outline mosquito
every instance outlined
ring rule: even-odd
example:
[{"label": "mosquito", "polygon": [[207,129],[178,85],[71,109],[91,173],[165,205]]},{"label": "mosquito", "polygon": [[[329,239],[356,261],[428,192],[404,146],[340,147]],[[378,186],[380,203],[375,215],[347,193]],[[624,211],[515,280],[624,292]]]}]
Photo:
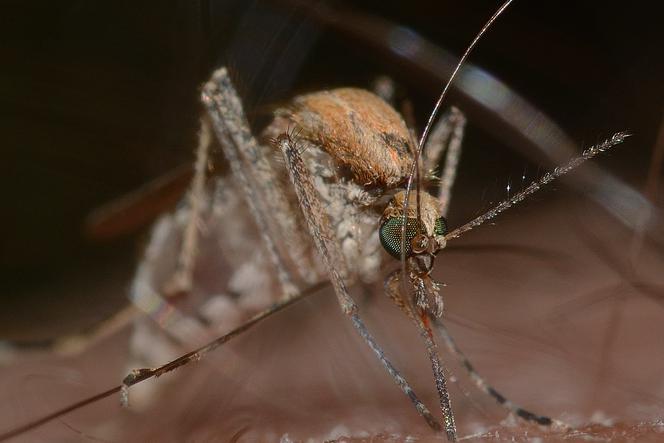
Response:
[{"label": "mosquito", "polygon": [[[159,327],[185,340],[207,332],[197,323],[186,323],[187,315],[172,306],[172,295],[194,293],[193,273],[204,245],[199,242],[202,230],[225,229],[232,233],[234,260],[239,264],[229,283],[239,298],[256,307],[267,300],[255,300],[256,292],[281,295],[270,306],[228,333],[161,366],[133,370],[119,386],[0,436],[2,441],[104,397],[120,392],[121,402],[128,403],[132,386],[197,360],[263,320],[331,284],[342,312],[431,429],[445,433],[449,441],[457,441],[457,428],[444,365],[435,339],[439,336],[452,355],[459,359],[475,385],[512,414],[536,424],[565,426],[563,422],[522,409],[490,386],[477,372],[453,340],[442,319],[444,309],[442,285],[431,276],[437,256],[449,242],[488,221],[587,160],[622,142],[629,135],[620,131],[607,140],[584,150],[581,155],[554,169],[482,215],[453,230],[448,229],[446,219],[460,155],[465,119],[460,110],[452,109],[436,121],[453,79],[481,37],[513,1],[508,0],[494,13],[467,48],[440,95],[418,141],[400,115],[387,102],[371,92],[349,87],[301,95],[279,111],[258,140],[252,133],[227,68],[219,68],[203,87],[202,100],[209,116],[202,120],[195,172],[183,218],[169,217],[158,223],[132,286],[133,302],[159,320]],[[355,282],[369,282],[378,278],[384,254],[381,248],[402,264],[384,280],[385,293],[413,323],[422,338],[432,368],[443,424],[420,398],[370,333],[348,289]],[[165,284],[158,286],[155,263],[159,250],[175,230],[180,230],[180,252],[174,259],[175,271]],[[210,187],[206,175],[214,132],[231,169],[232,179],[220,178]],[[443,156],[445,161],[437,195],[429,194],[431,174]],[[246,217],[252,217],[260,236],[242,235]],[[220,311],[208,304],[200,314],[212,316]],[[275,162],[275,151],[281,155]]]}]

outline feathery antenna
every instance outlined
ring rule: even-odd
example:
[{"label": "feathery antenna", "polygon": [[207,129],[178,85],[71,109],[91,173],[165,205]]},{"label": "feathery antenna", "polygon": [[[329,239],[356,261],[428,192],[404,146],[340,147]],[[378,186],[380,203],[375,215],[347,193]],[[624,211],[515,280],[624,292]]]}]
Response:
[{"label": "feathery antenna", "polygon": [[525,188],[516,194],[500,203],[491,209],[467,223],[445,235],[446,240],[457,238],[476,227],[495,217],[509,208],[521,202],[528,196],[534,193],[557,178],[569,172],[588,160],[616,145],[622,143],[625,139],[631,135],[627,132],[619,132],[614,134],[611,138],[585,149],[580,155],[574,158],[564,165],[558,166],[552,171],[545,174],[539,179],[534,181]]}]

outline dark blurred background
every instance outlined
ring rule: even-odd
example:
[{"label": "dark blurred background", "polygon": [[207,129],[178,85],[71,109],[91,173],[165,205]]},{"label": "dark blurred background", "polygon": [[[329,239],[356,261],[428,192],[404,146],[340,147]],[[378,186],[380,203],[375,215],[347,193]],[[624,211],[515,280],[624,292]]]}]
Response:
[{"label": "dark blurred background", "polygon": [[[192,163],[200,111],[199,88],[216,66],[228,65],[255,130],[261,129],[271,108],[296,93],[341,85],[369,87],[377,75],[388,75],[398,83],[398,105],[407,99],[414,105],[416,126],[420,131],[447,74],[409,62],[404,55],[422,49],[411,36],[417,34],[458,57],[498,4],[488,0],[422,1],[174,0],[170,1],[0,0],[0,295],[0,337],[41,348],[56,337],[89,329],[127,304],[128,286],[149,232],[150,216],[106,236],[89,231],[89,214],[170,171]],[[638,422],[661,416],[661,250],[651,236],[643,250],[622,222],[560,182],[464,240],[436,263],[438,276],[446,283],[446,318],[473,362],[505,394],[528,407],[579,423],[611,417]],[[341,316],[330,293],[282,313],[201,363],[181,371],[184,377],[162,377],[159,382],[179,381],[170,401],[146,415],[120,409],[116,396],[24,437],[26,441],[54,440],[56,430],[66,442],[81,430],[95,436],[100,429],[82,424],[121,420],[119,428],[138,441],[166,439],[138,432],[143,427],[162,432],[179,429],[180,441],[205,429],[200,419],[229,430],[209,435],[239,436],[249,423],[259,428],[272,420],[281,421],[286,433],[310,425],[327,431],[340,423],[360,422],[355,429],[383,430],[395,420],[404,429],[429,435],[421,422]],[[655,2],[516,2],[482,40],[468,61],[504,82],[566,131],[581,148],[625,129],[634,134],[627,142],[592,162],[624,181],[661,208],[661,161],[654,152],[664,152],[662,109],[664,95],[661,14]],[[539,147],[524,142],[492,111],[477,112],[459,86],[448,100],[468,113],[469,120],[449,224],[456,227],[505,197],[507,184],[515,190],[555,164]],[[109,387],[125,375],[128,330],[75,357],[42,356],[2,367],[2,432]],[[378,338],[433,405],[435,401],[426,363],[406,320],[381,296],[361,306]],[[453,389],[461,430],[474,433],[472,415],[487,416],[477,422],[496,426],[505,414],[483,396]],[[172,208],[183,189],[178,187],[156,207]],[[500,435],[524,431],[507,423]],[[424,51],[424,65],[441,54]],[[526,427],[523,439],[540,434]],[[661,426],[646,427],[658,436]],[[605,428],[615,438],[620,429]]]},{"label": "dark blurred background", "polygon": [[[412,100],[420,128],[442,85],[374,49],[391,43],[378,35],[368,44],[325,24],[290,1],[57,1],[0,1],[0,187],[2,207],[0,250],[0,336],[40,344],[54,336],[86,328],[111,314],[126,302],[126,289],[148,226],[111,239],[97,240],[83,234],[86,217],[96,208],[191,160],[200,110],[198,88],[216,65],[229,65],[253,120],[270,104],[284,100],[293,93],[338,85],[369,86],[377,74],[391,75],[401,88],[401,96]],[[653,2],[516,2],[482,41],[470,61],[503,80],[562,126],[577,142],[589,144],[625,128],[635,134],[627,149],[616,150],[602,164],[638,188],[643,188],[662,117],[663,79],[661,15]],[[380,18],[414,31],[458,56],[497,6],[496,1],[415,1],[310,2],[314,7],[339,9]],[[467,161],[480,166],[461,177],[457,190],[478,188],[473,206],[478,209],[503,196],[508,177],[536,176],[539,166],[480,129],[471,119],[468,134]],[[460,213],[451,224],[458,224],[474,213]]]}]

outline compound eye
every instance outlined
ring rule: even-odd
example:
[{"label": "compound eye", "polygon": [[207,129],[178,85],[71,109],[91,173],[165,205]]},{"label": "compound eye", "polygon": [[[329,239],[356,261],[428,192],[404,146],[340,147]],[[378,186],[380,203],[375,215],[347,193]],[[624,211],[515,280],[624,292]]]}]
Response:
[{"label": "compound eye", "polygon": [[445,218],[441,216],[442,217],[437,218],[435,223],[434,230],[435,235],[439,236],[443,236],[447,234],[448,232],[447,226],[447,222]]},{"label": "compound eye", "polygon": [[[379,233],[379,237],[382,245],[387,252],[396,259],[401,259],[402,233],[403,217],[390,217],[380,226]],[[405,241],[406,251],[405,256],[408,257],[412,254],[412,246],[411,242],[418,232],[418,221],[413,218],[408,218],[406,229],[406,243]],[[419,230],[423,233],[423,228]]]},{"label": "compound eye", "polygon": [[[382,245],[389,254],[397,259],[401,260],[402,233],[403,217],[390,217],[380,226],[379,233],[379,237]],[[418,235],[418,221],[413,218],[408,218],[406,230],[406,252],[405,256],[408,257],[412,254],[412,240]],[[443,236],[448,233],[446,219],[440,216],[436,221],[434,227],[434,235],[439,236]],[[422,226],[419,231],[423,234],[424,230]]]}]

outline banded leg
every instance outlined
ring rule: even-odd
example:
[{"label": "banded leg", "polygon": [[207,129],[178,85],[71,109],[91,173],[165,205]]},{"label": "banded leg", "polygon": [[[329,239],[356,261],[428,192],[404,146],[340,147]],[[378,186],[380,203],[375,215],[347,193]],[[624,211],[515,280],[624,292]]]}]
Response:
[{"label": "banded leg", "polygon": [[[145,315],[140,316],[135,319],[129,343],[129,359],[126,364],[128,368],[150,366],[171,359],[181,353],[183,346],[188,347],[195,343],[208,340],[211,330],[196,316],[180,310],[180,304],[164,295],[162,289],[164,285],[163,269],[178,265],[184,237],[192,219],[189,205],[184,205],[173,213],[162,216],[152,229],[149,242],[146,247],[131,284],[129,297],[134,307]],[[146,406],[152,401],[157,385],[147,385],[134,395],[139,408]],[[193,293],[189,292],[186,299],[180,301],[190,302]],[[169,257],[176,257],[175,263],[169,264]],[[170,271],[165,276],[173,276]]]},{"label": "banded leg", "polygon": [[189,206],[189,218],[183,233],[182,245],[179,252],[176,270],[171,278],[164,286],[164,292],[166,296],[171,296],[191,292],[192,284],[192,279],[199,236],[199,230],[202,223],[201,216],[205,194],[206,171],[209,157],[209,150],[211,142],[211,129],[207,120],[201,118],[201,125],[194,169],[194,175],[187,196],[187,202]]},{"label": "banded leg", "polygon": [[[215,131],[234,176],[240,184],[246,199],[278,275],[284,293],[288,296],[298,293],[292,273],[304,269],[316,269],[308,254],[309,241],[299,228],[294,212],[287,198],[288,194],[271,164],[269,157],[273,152],[260,146],[252,135],[242,107],[240,99],[233,86],[226,68],[221,68],[213,73],[211,79],[204,87],[202,99],[212,120]],[[309,283],[317,280],[316,272],[300,273],[300,278]]]},{"label": "banded leg", "polygon": [[[278,284],[265,250],[251,223],[247,223],[251,216],[235,181],[230,177],[218,177],[213,180],[214,188],[207,186],[203,195],[205,206],[210,206],[200,220],[205,232],[201,233],[200,251],[207,267],[212,263],[225,263],[230,269],[230,279],[222,291],[210,293],[201,290],[210,286],[196,284],[189,295],[176,303],[161,295],[162,282],[172,274],[170,270],[177,266],[176,259],[190,219],[190,205],[182,205],[175,213],[162,216],[153,228],[150,240],[132,283],[130,294],[134,305],[147,315],[136,319],[130,342],[131,359],[126,366],[130,368],[154,366],[175,357],[187,349],[205,342],[239,324],[243,319],[282,298],[284,294],[274,293]],[[149,404],[158,385],[149,384],[133,394],[137,407]],[[234,251],[230,256],[227,251]]]},{"label": "banded leg", "polygon": [[[538,191],[544,186],[550,183],[557,178],[573,170],[586,161],[622,142],[630,135],[624,132],[618,132],[609,139],[586,149],[578,156],[573,158],[567,163],[557,167],[551,172],[544,174],[540,179],[536,180],[515,195],[505,200],[483,214],[445,235],[446,241],[454,239],[477,227],[515,205],[521,202],[528,196]],[[492,397],[507,409],[522,418],[544,425],[555,424],[564,427],[568,427],[563,423],[545,416],[539,416],[521,408],[508,400],[489,385],[475,370],[456,344],[443,324],[438,320],[437,326],[449,350],[458,357],[478,388]]]},{"label": "banded leg", "polygon": [[449,350],[460,362],[477,388],[494,399],[501,406],[506,409],[511,413],[525,420],[534,422],[540,425],[548,426],[553,425],[563,428],[570,427],[561,421],[545,416],[536,414],[521,407],[509,400],[492,387],[475,369],[468,359],[455,342],[448,330],[441,320],[437,319],[434,323],[437,330]]},{"label": "banded leg", "polygon": [[180,368],[190,363],[199,361],[209,353],[220,347],[280,311],[318,293],[324,288],[328,287],[330,283],[324,282],[306,288],[299,294],[289,299],[276,302],[270,307],[258,313],[229,332],[200,347],[158,367],[135,369],[123,379],[122,384],[63,407],[55,411],[32,420],[7,431],[0,433],[0,442],[16,437],[82,408],[120,392],[121,402],[125,404],[129,403],[129,388],[150,379],[155,378]]},{"label": "banded leg", "polygon": [[345,284],[336,267],[336,261],[340,259],[341,254],[336,243],[327,218],[313,184],[310,172],[306,169],[298,148],[294,140],[287,134],[283,134],[275,141],[279,148],[283,152],[290,178],[294,186],[305,220],[326,268],[342,311],[351,321],[353,325],[401,389],[409,398],[418,412],[434,430],[441,430],[440,425],[432,415],[428,409],[419,399],[406,380],[386,357],[383,351],[375,341],[359,316],[357,306],[349,294]]},{"label": "banded leg", "polygon": [[[221,68],[204,87],[202,98],[208,109],[210,120],[203,119],[194,174],[186,205],[173,216],[160,220],[165,229],[154,229],[151,241],[132,286],[131,296],[135,305],[147,313],[150,319],[138,323],[132,339],[133,366],[141,366],[163,360],[177,354],[181,345],[200,342],[217,333],[210,325],[217,324],[216,320],[223,319],[222,327],[227,328],[241,318],[241,311],[251,312],[273,300],[274,292],[264,277],[276,274],[270,269],[266,269],[265,263],[274,265],[281,290],[276,292],[287,298],[299,293],[286,262],[307,247],[307,238],[296,237],[298,230],[292,226],[294,218],[290,214],[285,192],[271,167],[266,149],[258,145],[250,132],[239,98],[233,88],[226,70]],[[190,293],[200,228],[211,229],[219,208],[226,213],[226,229],[232,238],[223,242],[237,242],[231,250],[239,251],[228,263],[238,264],[229,283],[237,298],[221,294],[212,297],[199,307],[195,316],[183,313],[161,293]],[[211,122],[218,136],[233,173],[232,187],[227,181],[225,188],[245,197],[262,238],[262,245],[241,234],[242,229],[233,229],[237,223],[246,223],[247,218],[234,210],[228,211],[218,192],[210,196],[206,181],[206,169],[210,154]],[[155,259],[162,254],[150,252],[181,236],[175,272],[165,286],[154,281],[159,274]],[[290,268],[309,269],[313,267],[303,258]],[[209,215],[202,212],[207,203],[210,207]],[[267,250],[269,259],[265,261],[264,246]],[[246,278],[249,273],[259,278]]]}]

